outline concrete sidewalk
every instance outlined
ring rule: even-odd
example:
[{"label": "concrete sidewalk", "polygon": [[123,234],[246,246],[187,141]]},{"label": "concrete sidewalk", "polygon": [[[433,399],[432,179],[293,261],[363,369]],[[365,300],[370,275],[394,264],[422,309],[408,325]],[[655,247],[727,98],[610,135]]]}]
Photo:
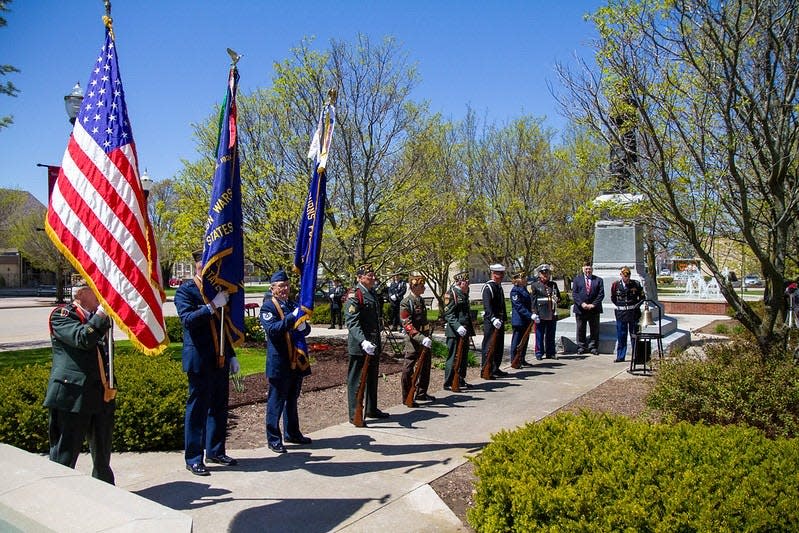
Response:
[{"label": "concrete sidewalk", "polygon": [[[649,379],[627,373],[628,364],[614,364],[610,354],[596,356],[565,355],[556,360],[535,361],[533,367],[511,371],[509,378],[485,382],[477,378],[478,369],[470,369],[469,380],[475,387],[460,393],[440,391],[433,405],[412,410],[400,404],[388,410],[392,416],[385,420],[367,420],[368,428],[356,428],[347,422],[312,433],[312,446],[289,446],[289,454],[278,455],[265,448],[228,451],[240,461],[238,467],[226,468],[210,464],[211,477],[200,478],[185,470],[182,452],[113,454],[112,463],[119,487],[192,516],[194,532],[239,531],[370,531],[390,529],[392,533],[419,531],[463,531],[460,521],[430,488],[429,483],[464,463],[468,457],[477,454],[496,432],[517,427],[542,418],[615,376],[625,379]],[[689,316],[680,319],[687,332],[719,317]],[[90,457],[81,457],[77,468],[90,473]]]}]

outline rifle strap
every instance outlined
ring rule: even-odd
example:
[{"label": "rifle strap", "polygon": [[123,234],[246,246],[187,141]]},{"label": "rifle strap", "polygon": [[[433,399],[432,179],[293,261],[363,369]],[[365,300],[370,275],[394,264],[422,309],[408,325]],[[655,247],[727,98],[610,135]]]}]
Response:
[{"label": "rifle strap", "polygon": [[[291,365],[291,369],[293,370],[297,369],[298,363],[298,355],[293,343],[291,337],[289,330],[287,328],[285,335]],[[273,296],[271,299],[280,320],[284,320],[284,314],[282,309],[278,300]]]}]

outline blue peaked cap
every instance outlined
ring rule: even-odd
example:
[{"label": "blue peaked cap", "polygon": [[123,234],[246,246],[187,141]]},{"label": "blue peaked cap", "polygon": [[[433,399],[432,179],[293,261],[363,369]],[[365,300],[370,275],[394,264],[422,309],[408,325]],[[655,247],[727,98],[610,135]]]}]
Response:
[{"label": "blue peaked cap", "polygon": [[271,276],[270,282],[273,283],[283,281],[288,281],[288,277],[285,271],[284,270],[280,269]]}]

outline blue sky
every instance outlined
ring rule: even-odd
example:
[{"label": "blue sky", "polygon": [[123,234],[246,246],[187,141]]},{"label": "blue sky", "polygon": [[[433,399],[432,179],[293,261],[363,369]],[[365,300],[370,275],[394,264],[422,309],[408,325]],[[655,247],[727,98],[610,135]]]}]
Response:
[{"label": "blue sky", "polygon": [[[416,63],[421,79],[412,98],[429,101],[431,110],[456,120],[462,118],[468,104],[489,121],[501,123],[525,113],[546,118],[545,125],[561,131],[565,123],[546,85],[557,84],[554,63],[571,63],[575,54],[591,59],[589,43],[596,33],[582,15],[599,7],[599,0],[523,1],[376,1],[302,2],[255,0],[113,0],[112,8],[120,68],[140,164],[156,180],[172,177],[182,166],[181,161],[197,158],[191,124],[203,121],[224,95],[229,58],[224,50],[229,46],[245,56],[239,63],[241,93],[271,85],[272,63],[284,60],[304,36],[315,36],[314,48],[325,49],[331,38],[352,42],[359,32],[378,40],[388,34],[398,39],[411,62]],[[0,95],[0,115],[14,114],[14,124],[0,131],[0,188],[26,189],[46,204],[46,171],[35,164],[60,164],[70,129],[62,99],[78,81],[84,89],[103,39],[102,0],[14,0],[5,16],[8,25],[0,30],[0,63],[17,66],[22,72],[5,77],[22,91],[16,99]]]}]

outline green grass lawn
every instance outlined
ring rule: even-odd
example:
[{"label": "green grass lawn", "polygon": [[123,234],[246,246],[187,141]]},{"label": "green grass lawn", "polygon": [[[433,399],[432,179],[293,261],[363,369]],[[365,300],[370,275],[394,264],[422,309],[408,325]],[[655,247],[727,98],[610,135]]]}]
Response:
[{"label": "green grass lawn", "polygon": [[[51,348],[38,348],[0,352],[0,369],[9,368],[17,368],[32,365],[49,364],[51,360]],[[247,375],[261,373],[265,371],[266,352],[264,348],[240,348],[236,350],[236,355],[241,367],[242,374]],[[181,361],[182,343],[171,343],[159,357],[168,357],[176,361]],[[125,340],[115,341],[115,347],[118,353],[128,353],[133,350],[132,342]]]}]

